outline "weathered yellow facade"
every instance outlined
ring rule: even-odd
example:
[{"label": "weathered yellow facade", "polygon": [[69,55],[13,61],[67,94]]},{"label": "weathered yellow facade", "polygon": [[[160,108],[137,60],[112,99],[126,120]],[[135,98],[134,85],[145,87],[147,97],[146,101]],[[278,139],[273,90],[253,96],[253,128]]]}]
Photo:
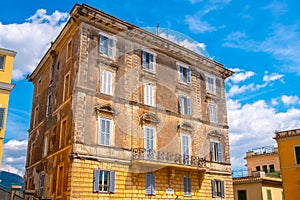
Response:
[{"label": "weathered yellow facade", "polygon": [[281,171],[284,191],[284,196],[285,200],[289,200],[300,199],[300,129],[294,129],[296,130],[291,130],[276,132],[276,135],[274,139],[276,139],[278,145]]},{"label": "weathered yellow facade", "polygon": [[6,119],[8,108],[9,101],[9,97],[10,93],[14,87],[14,84],[11,84],[12,72],[13,68],[14,58],[17,52],[9,50],[0,48],[0,169],[2,165],[2,152],[5,133],[6,125]]},{"label": "weathered yellow facade", "polygon": [[52,199],[202,199],[233,199],[233,193],[229,149],[227,116],[224,80],[233,73],[216,62],[165,39],[84,4],[75,6],[70,13],[71,17],[35,70],[28,78],[34,85],[34,94],[32,106],[31,125],[29,130],[25,180],[25,197],[36,197]]}]

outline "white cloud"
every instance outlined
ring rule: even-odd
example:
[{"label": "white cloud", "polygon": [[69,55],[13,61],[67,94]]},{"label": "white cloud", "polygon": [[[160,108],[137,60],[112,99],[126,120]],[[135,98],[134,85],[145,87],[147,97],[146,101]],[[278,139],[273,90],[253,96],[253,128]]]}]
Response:
[{"label": "white cloud", "polygon": [[209,22],[203,21],[202,22],[201,17],[196,15],[196,16],[187,15],[185,19],[186,23],[189,25],[189,29],[193,32],[198,33],[202,33],[214,31],[216,30],[216,28],[208,23]]},{"label": "white cloud", "polygon": [[9,140],[8,142],[4,144],[4,150],[15,150],[13,151],[20,150],[26,150],[27,148],[27,142],[26,140],[22,141],[13,140]]},{"label": "white cloud", "polygon": [[293,108],[288,110],[284,112],[278,112],[272,107],[267,104],[264,100],[260,100],[253,103],[249,104],[242,105],[238,100],[234,101],[230,99],[228,102],[228,118],[229,126],[232,163],[233,166],[238,166],[242,167],[245,162],[244,159],[246,151],[255,147],[270,145],[275,144],[277,142],[273,139],[275,131],[292,129],[300,127],[300,109]]},{"label": "white cloud", "polygon": [[25,156],[20,156],[22,157],[6,157],[5,160],[6,163],[11,163],[20,162],[24,162],[25,164],[26,158]]},{"label": "white cloud", "polygon": [[241,69],[236,68],[234,69],[233,69],[235,73],[234,75],[228,78],[228,80],[229,80],[236,84],[244,81],[250,78],[256,74],[252,71],[245,71]]},{"label": "white cloud", "polygon": [[50,41],[54,39],[63,26],[65,21],[68,17],[68,13],[63,13],[56,11],[49,15],[47,15],[46,10],[42,9],[38,9],[34,15],[30,17],[23,23],[4,24],[0,21],[0,47],[15,50],[17,53],[15,60],[13,71],[13,79],[18,80],[22,79],[26,74],[31,73],[38,63],[50,44]]},{"label": "white cloud", "polygon": [[274,0],[274,1],[270,3],[270,4],[263,8],[266,10],[269,10],[274,16],[278,17],[284,14],[288,11],[288,7],[286,3],[284,2],[280,2],[276,0]]},{"label": "white cloud", "polygon": [[271,105],[275,106],[279,104],[277,99],[276,98],[272,98],[274,99],[271,99]]},{"label": "white cloud", "polygon": [[283,104],[288,105],[299,104],[300,102],[298,96],[292,96],[282,95],[281,99],[283,103]]},{"label": "white cloud", "polygon": [[263,76],[263,81],[267,82],[279,80],[282,82],[284,82],[282,78],[285,76],[282,74],[277,73],[273,73],[269,75],[267,71],[266,70],[264,77]]},{"label": "white cloud", "polygon": [[24,175],[23,171],[21,171],[13,166],[11,165],[4,165],[3,167],[2,165],[2,170],[5,171],[12,173],[19,174],[17,175],[23,176]]},{"label": "white cloud", "polygon": [[245,85],[240,86],[236,85],[231,86],[227,95],[229,97],[231,97],[235,95],[243,93],[247,91],[251,91],[255,90],[255,86],[252,82],[251,84]]}]

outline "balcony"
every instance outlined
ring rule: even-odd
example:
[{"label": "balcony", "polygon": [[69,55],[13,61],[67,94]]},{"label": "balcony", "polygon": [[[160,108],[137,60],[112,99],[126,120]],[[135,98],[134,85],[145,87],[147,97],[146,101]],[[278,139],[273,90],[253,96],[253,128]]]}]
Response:
[{"label": "balcony", "polygon": [[132,164],[135,166],[156,168],[167,167],[172,167],[188,169],[206,170],[206,160],[203,158],[187,155],[184,156],[176,153],[160,151],[156,151],[152,149],[139,148],[136,148],[132,149]]}]

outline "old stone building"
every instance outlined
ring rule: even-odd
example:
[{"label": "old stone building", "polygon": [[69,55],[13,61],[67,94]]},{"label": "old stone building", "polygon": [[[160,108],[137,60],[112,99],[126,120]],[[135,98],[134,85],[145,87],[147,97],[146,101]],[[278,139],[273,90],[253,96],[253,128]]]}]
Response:
[{"label": "old stone building", "polygon": [[25,190],[26,198],[33,196],[48,199],[211,199],[233,199],[233,194],[229,150],[227,117],[224,80],[233,73],[216,62],[154,34],[109,15],[87,5],[74,5],[70,15],[70,19],[44,56],[32,74],[27,77],[34,85],[31,122],[29,133],[25,180]]}]

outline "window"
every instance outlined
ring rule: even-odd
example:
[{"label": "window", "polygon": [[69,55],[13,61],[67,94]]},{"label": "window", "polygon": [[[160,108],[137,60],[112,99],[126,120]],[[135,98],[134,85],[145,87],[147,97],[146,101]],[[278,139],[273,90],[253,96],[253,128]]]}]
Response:
[{"label": "window", "polygon": [[51,114],[52,100],[52,94],[49,94],[47,98],[47,104],[46,115],[47,115]]},{"label": "window", "polygon": [[190,164],[190,137],[189,135],[181,134],[181,148],[182,158],[182,162],[185,164]]},{"label": "window", "polygon": [[272,200],[272,193],[270,189],[267,189],[267,200]]},{"label": "window", "polygon": [[39,193],[41,197],[43,196],[44,188],[44,183],[45,175],[43,172],[40,177],[40,186]]},{"label": "window", "polygon": [[216,180],[212,180],[212,197],[225,197],[224,182],[225,181]]},{"label": "window", "polygon": [[154,106],[154,86],[150,84],[145,84],[144,87],[144,104],[151,106]]},{"label": "window", "polygon": [[236,191],[238,192],[238,200],[247,200],[247,197],[246,190],[240,190]]},{"label": "window", "polygon": [[49,141],[49,136],[47,132],[44,137],[44,142],[43,147],[44,145],[43,152],[43,157],[45,157],[46,156],[48,152],[48,148],[49,144],[48,145]]},{"label": "window", "polygon": [[115,193],[116,189],[116,175],[115,171],[109,171],[97,169],[95,169],[94,172],[94,192],[106,192]]},{"label": "window", "polygon": [[5,112],[5,108],[0,108],[0,129],[3,129],[4,128],[4,124]]},{"label": "window", "polygon": [[36,106],[34,112],[33,123],[33,127],[37,126],[38,122],[39,107],[40,106]]},{"label": "window", "polygon": [[212,141],[211,140],[210,145],[211,161],[220,162],[222,162],[222,146],[220,142]]},{"label": "window", "polygon": [[70,75],[69,73],[65,75],[64,80],[64,86],[63,97],[63,101],[67,100],[69,97],[70,80]]},{"label": "window", "polygon": [[99,141],[100,139],[99,143],[100,145],[104,145],[109,146],[110,144],[111,127],[111,120],[109,119],[104,118],[100,118],[99,123],[100,123],[99,125],[100,129],[99,130]]},{"label": "window", "polygon": [[61,196],[63,191],[64,179],[64,169],[63,165],[62,165],[58,167],[57,177],[56,190],[56,194],[57,196]]},{"label": "window", "polygon": [[105,94],[112,95],[112,84],[113,74],[111,72],[104,70],[102,72],[102,77],[101,75],[102,81],[101,88],[101,92]]},{"label": "window", "polygon": [[155,179],[155,175],[153,174],[146,174],[146,195],[154,195],[156,194]]},{"label": "window", "polygon": [[144,147],[146,150],[145,158],[148,159],[154,159],[155,140],[155,135],[154,128],[148,127],[144,127]]},{"label": "window", "polygon": [[49,84],[51,84],[53,82],[55,69],[54,63],[53,63],[50,68],[50,80]]},{"label": "window", "polygon": [[149,69],[150,70],[154,70],[154,54],[144,51],[142,51],[142,64],[143,68]]},{"label": "window", "polygon": [[191,102],[190,98],[189,98],[185,96],[179,96],[179,110],[181,114],[187,115],[191,115]]},{"label": "window", "polygon": [[35,147],[35,143],[33,142],[32,141],[30,152],[30,158],[29,165],[33,164],[34,162]]},{"label": "window", "polygon": [[179,80],[182,82],[186,83],[190,83],[191,81],[191,71],[188,67],[180,66],[179,67]]},{"label": "window", "polygon": [[184,194],[184,196],[190,196],[192,195],[191,190],[191,178],[189,177],[183,177]]},{"label": "window", "polygon": [[71,58],[72,56],[72,41],[69,41],[67,45],[67,49],[66,58],[67,60]]},{"label": "window", "polygon": [[270,172],[274,172],[275,171],[274,166],[274,164],[270,164],[272,165],[269,165],[269,168]]},{"label": "window", "polygon": [[209,112],[210,122],[215,122],[213,123],[217,122],[216,115],[216,108],[215,104],[211,103],[209,103]]},{"label": "window", "polygon": [[299,165],[300,165],[300,146],[296,146],[295,149],[295,150],[296,164]]},{"label": "window", "polygon": [[5,58],[4,56],[0,55],[0,70],[4,70]]},{"label": "window", "polygon": [[207,78],[207,88],[208,92],[213,93],[214,95],[215,91],[215,79],[209,76]]},{"label": "window", "polygon": [[67,135],[67,120],[63,120],[61,124],[61,131],[60,131],[61,133],[60,138],[61,136],[60,141],[60,147],[62,147],[66,145]]},{"label": "window", "polygon": [[267,165],[265,165],[262,167],[264,172],[267,173],[268,172]]},{"label": "window", "polygon": [[103,35],[100,35],[100,42],[99,51],[103,54],[107,56],[112,58],[114,55],[114,41],[113,39]]},{"label": "window", "polygon": [[36,96],[38,96],[40,92],[41,86],[41,80],[40,78],[36,84]]},{"label": "window", "polygon": [[256,166],[256,171],[261,171],[261,170],[260,166]]}]

